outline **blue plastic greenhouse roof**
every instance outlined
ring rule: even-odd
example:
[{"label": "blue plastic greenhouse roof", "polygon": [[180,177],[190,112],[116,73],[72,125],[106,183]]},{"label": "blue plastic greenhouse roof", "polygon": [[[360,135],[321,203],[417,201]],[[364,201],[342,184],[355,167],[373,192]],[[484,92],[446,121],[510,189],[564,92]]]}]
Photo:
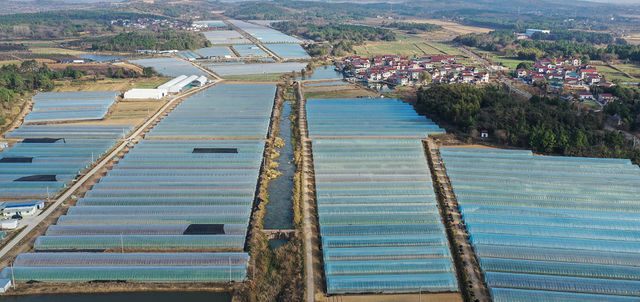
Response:
[{"label": "blue plastic greenhouse roof", "polygon": [[[176,139],[180,138],[235,139],[261,139],[266,138],[273,105],[275,97],[276,85],[217,85],[184,100],[147,134],[146,138]],[[257,148],[261,151],[263,146],[257,146],[253,143],[252,148]]]},{"label": "blue plastic greenhouse roof", "polygon": [[273,52],[278,56],[284,60],[308,59],[311,58],[305,50],[298,44],[269,44],[265,46]]},{"label": "blue plastic greenhouse roof", "polygon": [[535,156],[528,151],[450,148],[439,148],[473,246],[478,257],[494,301],[638,301],[640,293],[637,289],[640,284],[640,199],[640,169],[626,159],[615,159]]},{"label": "blue plastic greenhouse roof", "polygon": [[309,138],[424,138],[429,135],[446,133],[445,131],[430,120],[417,114],[411,105],[394,99],[307,99],[306,108],[309,134]]},{"label": "blue plastic greenhouse roof", "polygon": [[[17,137],[23,136],[27,138],[0,153],[0,195],[5,200],[44,199],[52,198],[73,179],[114,146],[117,140],[113,139],[66,139],[61,135],[74,137],[72,129],[68,134],[59,126],[23,126],[6,136]],[[88,126],[84,128],[72,128],[82,130],[88,137],[92,136],[92,130],[103,131],[102,129]],[[9,204],[12,206],[25,206],[44,202],[40,201],[22,201]],[[36,138],[28,134],[40,133]]]},{"label": "blue plastic greenhouse roof", "polygon": [[188,75],[207,76],[208,74],[196,67],[190,63],[171,57],[169,58],[160,58],[144,59],[132,60],[128,62],[140,65],[146,67],[154,67],[157,72],[162,74],[166,76],[174,77],[178,77],[182,75]]},{"label": "blue plastic greenhouse roof", "polygon": [[388,140],[346,139],[342,140],[313,139],[314,164],[318,202],[318,212],[321,232],[328,294],[380,292],[389,293],[417,292],[420,287],[425,291],[457,291],[457,284],[445,232],[439,216],[429,171],[424,154],[421,140],[402,139]]},{"label": "blue plastic greenhouse roof", "polygon": [[58,92],[40,93],[32,98],[35,102],[32,112],[28,113],[24,120],[25,123],[57,122],[62,121],[93,120],[101,119],[108,113],[108,109],[115,103],[115,99],[120,95],[120,91],[106,91],[104,92]]},{"label": "blue plastic greenhouse roof", "polygon": [[242,21],[236,20],[227,20],[235,26],[246,32],[250,35],[259,40],[263,43],[302,43],[302,41],[298,39],[288,35],[282,33],[274,29]]}]

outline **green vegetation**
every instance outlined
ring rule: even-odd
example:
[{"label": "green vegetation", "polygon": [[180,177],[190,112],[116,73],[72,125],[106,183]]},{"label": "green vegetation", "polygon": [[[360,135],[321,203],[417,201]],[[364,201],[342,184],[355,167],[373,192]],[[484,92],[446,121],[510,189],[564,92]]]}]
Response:
[{"label": "green vegetation", "polygon": [[414,23],[398,22],[395,22],[388,24],[387,27],[391,27],[409,31],[413,33],[426,32],[432,32],[441,30],[444,28],[441,26],[428,23]]},{"label": "green vegetation", "polygon": [[[107,37],[92,38],[84,40],[83,42],[91,41],[95,41],[90,49],[100,51],[132,51],[144,49],[160,50],[183,49],[194,49],[204,47],[206,39],[202,33],[181,32],[170,30],[162,32],[136,32],[122,33],[115,36]],[[74,44],[78,44],[81,42],[75,42]]]},{"label": "green vegetation", "polygon": [[419,89],[417,109],[421,112],[433,114],[441,121],[454,127],[459,131],[466,133],[488,130],[498,143],[503,143],[514,147],[531,149],[541,153],[573,156],[627,158],[637,163],[640,159],[640,150],[633,148],[632,144],[615,131],[604,131],[604,115],[592,114],[577,115],[572,105],[558,97],[553,98],[533,96],[528,102],[508,94],[494,86],[478,89],[471,85],[463,84],[452,84],[450,85],[437,85],[429,89]]},{"label": "green vegetation", "polygon": [[365,41],[396,41],[395,33],[387,29],[374,27],[354,25],[337,24],[327,25],[318,25],[296,22],[281,22],[273,24],[273,27],[286,33],[298,35],[320,42],[325,41],[334,42],[338,40],[346,40],[353,41],[357,44],[361,44]]},{"label": "green vegetation", "polygon": [[[389,42],[387,43],[368,43],[365,45],[360,45],[353,48],[357,55],[368,57],[377,55],[386,54],[395,54],[404,57],[411,57],[420,56],[424,54],[414,43]],[[426,47],[420,46],[422,47],[426,49]]]}]

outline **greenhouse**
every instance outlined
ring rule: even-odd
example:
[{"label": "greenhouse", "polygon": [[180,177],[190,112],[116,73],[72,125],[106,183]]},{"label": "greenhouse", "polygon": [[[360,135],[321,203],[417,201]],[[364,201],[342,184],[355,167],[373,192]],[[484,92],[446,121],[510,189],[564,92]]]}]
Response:
[{"label": "greenhouse", "polygon": [[444,228],[441,221],[421,140],[314,139],[313,146],[319,221],[325,267],[329,294],[381,292],[386,293],[416,292],[421,286],[424,291],[457,291],[457,284]]},{"label": "greenhouse", "polygon": [[5,200],[20,199],[45,199],[52,198],[95,161],[105,154],[116,144],[117,140],[111,139],[71,139],[59,138],[31,139],[27,138],[0,152],[0,194]]},{"label": "greenhouse", "polygon": [[[203,138],[216,139],[236,139],[240,140],[253,139],[263,139],[267,137],[268,129],[275,97],[276,85],[258,85],[217,85],[184,100],[158,124],[146,134],[146,138],[176,139],[180,138],[199,139]],[[243,153],[248,147],[261,153],[263,146],[245,141],[238,141],[239,145],[233,148],[241,148],[234,152]],[[197,148],[218,148],[215,146],[193,146]],[[261,157],[257,157],[257,164],[261,162]],[[220,142],[220,148],[224,148],[224,143]],[[211,153],[225,153],[223,152],[207,152]]]},{"label": "greenhouse", "polygon": [[238,53],[240,57],[269,57],[269,55],[265,52],[261,48],[254,44],[249,44],[247,45],[237,45],[233,46],[233,50],[234,49],[236,53]]},{"label": "greenhouse", "polygon": [[193,266],[228,266],[230,262],[232,266],[247,265],[249,258],[246,253],[101,253],[24,253],[18,255],[14,263],[14,267],[100,267],[123,266]]},{"label": "greenhouse", "polygon": [[4,278],[13,279],[17,282],[25,282],[32,281],[58,283],[78,282],[101,281],[119,281],[123,280],[137,282],[228,282],[232,281],[241,282],[245,280],[246,276],[246,266],[228,266],[187,266],[183,267],[175,266],[162,266],[158,267],[142,266],[100,267],[20,267],[6,268],[0,273],[0,277]]},{"label": "greenhouse", "polygon": [[135,128],[134,126],[86,125],[81,126],[71,125],[23,125],[6,134],[6,138],[11,139],[32,139],[27,142],[33,143],[37,142],[50,143],[65,143],[71,139],[77,140],[80,139],[122,139]]},{"label": "greenhouse", "polygon": [[158,58],[146,59],[130,60],[129,62],[133,64],[139,65],[145,67],[153,67],[157,72],[166,76],[173,77],[178,77],[182,75],[188,75],[207,76],[208,74],[193,65],[192,64],[176,58],[171,57],[167,58]]},{"label": "greenhouse", "polygon": [[440,152],[444,162],[468,232],[494,301],[637,301],[640,294],[640,221],[638,214],[640,210],[640,168],[626,159],[614,159],[537,156],[528,151],[484,149],[443,148]]},{"label": "greenhouse", "polygon": [[205,64],[202,64],[209,70],[216,73],[221,76],[234,75],[257,74],[280,73],[290,73],[293,71],[299,71],[307,67],[307,63],[291,62],[286,62],[284,63],[269,63],[234,65]]},{"label": "greenhouse", "polygon": [[34,104],[32,111],[27,114],[24,119],[25,123],[57,122],[64,121],[95,120],[101,119],[107,114],[109,109],[115,102],[116,98],[120,95],[120,91],[106,91],[104,92],[60,92],[40,93],[33,97]]},{"label": "greenhouse", "polygon": [[214,46],[216,47],[211,47],[199,49],[195,50],[194,52],[204,57],[209,58],[234,58],[236,57],[230,49],[229,47],[225,46]]},{"label": "greenhouse", "polygon": [[211,43],[215,45],[228,44],[248,44],[252,43],[251,40],[244,38],[244,36],[238,32],[234,30],[215,30],[211,31],[202,32],[205,36]]},{"label": "greenhouse", "polygon": [[394,99],[308,99],[306,106],[308,125],[309,137],[314,139],[319,138],[424,138],[434,134],[444,134],[445,130],[436,125],[430,120],[417,114],[411,105]]},{"label": "greenhouse", "polygon": [[[149,132],[146,139],[139,141],[88,191],[35,242],[34,251],[50,253],[22,254],[14,267],[15,281],[64,282],[82,282],[96,280],[121,280],[145,282],[213,282],[244,281],[249,257],[247,253],[227,253],[243,250],[260,171],[276,88],[272,85],[219,85],[184,100]],[[50,134],[48,139],[25,139],[24,143],[30,143],[34,146],[19,146],[15,149],[35,157],[31,161],[43,166],[29,171],[51,171],[51,164],[64,165],[66,171],[78,165],[89,165],[91,161],[77,160],[68,155],[58,162],[50,158],[59,151],[78,155],[102,154],[121,137],[99,143],[76,136],[68,141],[83,147],[72,150],[57,133],[66,130],[82,132],[94,126],[74,126],[66,128],[36,129],[32,126],[23,126],[24,130]],[[30,173],[0,173],[0,191],[3,183],[31,175]],[[133,129],[120,126],[108,126],[104,132],[121,131],[123,135]],[[7,165],[15,169],[26,162],[9,160]],[[160,250],[182,252],[192,250],[193,254],[154,253]],[[149,253],[109,253],[126,250],[131,251],[149,251]],[[49,179],[58,179],[58,175],[49,175]],[[40,184],[40,180],[24,187]],[[0,156],[0,166],[6,157]],[[209,254],[197,254],[206,250]]]},{"label": "greenhouse", "polygon": [[259,40],[263,43],[302,43],[302,41],[291,36],[282,33],[274,29],[238,20],[226,20],[230,23],[244,31],[255,38]]},{"label": "greenhouse", "polygon": [[307,52],[298,44],[269,44],[265,46],[283,60],[298,60],[311,59]]}]

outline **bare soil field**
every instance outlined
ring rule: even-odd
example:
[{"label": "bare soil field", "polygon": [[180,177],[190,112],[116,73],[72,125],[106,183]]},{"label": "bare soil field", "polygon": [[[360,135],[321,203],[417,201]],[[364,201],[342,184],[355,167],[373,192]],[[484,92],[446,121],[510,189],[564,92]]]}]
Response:
[{"label": "bare soil field", "polygon": [[123,101],[119,102],[113,111],[105,120],[80,122],[81,123],[74,123],[74,125],[139,125],[146,121],[149,116],[152,115],[168,101],[168,99],[162,100],[132,101]]},{"label": "bare soil field", "polygon": [[[401,22],[416,23],[429,23],[442,26],[444,29],[440,31],[418,34],[420,35],[413,35],[429,40],[442,41],[451,40],[457,36],[460,35],[472,33],[486,33],[494,29],[488,28],[471,26],[463,25],[453,22],[434,19],[409,19],[407,20],[401,20]],[[364,23],[369,25],[380,26],[382,22],[387,20],[375,18],[377,19],[369,19]]]},{"label": "bare soil field", "polygon": [[106,79],[95,82],[89,82],[89,81],[79,84],[72,84],[68,81],[56,81],[56,86],[53,90],[53,92],[65,92],[88,91],[119,91],[124,89],[130,86],[133,82],[132,80],[122,79]]},{"label": "bare soil field", "polygon": [[142,68],[141,68],[138,66],[132,64],[124,63],[120,63],[118,64],[113,64],[113,65],[118,67],[122,67],[126,69],[130,69],[135,71],[141,74],[143,73]]},{"label": "bare soil field", "polygon": [[330,91],[308,92],[307,89],[311,87],[305,88],[304,97],[307,98],[355,98],[361,96],[365,96],[378,97],[380,94],[367,89],[360,88],[347,90],[337,91]]}]

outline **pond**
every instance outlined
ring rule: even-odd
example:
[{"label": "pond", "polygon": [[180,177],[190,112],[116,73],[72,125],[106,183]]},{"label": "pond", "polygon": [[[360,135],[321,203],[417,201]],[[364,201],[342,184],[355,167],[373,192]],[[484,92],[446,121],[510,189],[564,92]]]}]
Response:
[{"label": "pond", "polygon": [[324,66],[320,66],[315,68],[313,74],[302,76],[297,77],[296,80],[302,81],[307,80],[311,80],[334,79],[342,79],[343,77],[342,73],[334,70],[335,67],[332,65],[326,65]]},{"label": "pond", "polygon": [[230,302],[232,298],[231,294],[227,293],[195,292],[132,292],[130,293],[107,293],[85,294],[61,294],[39,295],[9,296],[0,296],[0,302],[110,302],[114,301],[123,302],[174,302],[179,301],[202,302]]},{"label": "pond", "polygon": [[129,55],[109,55],[89,54],[83,54],[78,56],[84,59],[90,59],[98,62],[102,62],[114,60],[119,60],[130,59],[134,58],[133,56]]}]

